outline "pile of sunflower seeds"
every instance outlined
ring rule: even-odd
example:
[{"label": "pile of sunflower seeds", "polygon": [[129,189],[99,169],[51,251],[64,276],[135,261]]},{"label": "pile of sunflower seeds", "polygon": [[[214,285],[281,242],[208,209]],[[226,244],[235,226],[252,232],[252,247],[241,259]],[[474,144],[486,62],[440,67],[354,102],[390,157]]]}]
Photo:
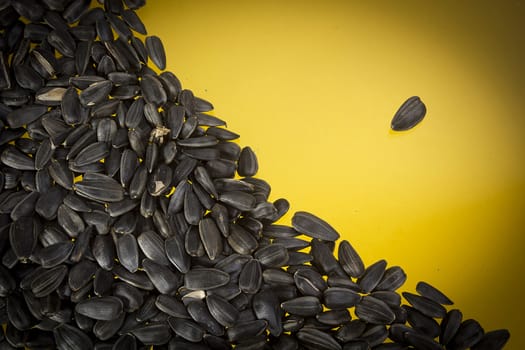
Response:
[{"label": "pile of sunflower seeds", "polygon": [[0,318],[6,332],[0,332],[0,348],[59,349],[180,349],[402,349],[501,349],[510,337],[506,329],[487,332],[474,319],[463,319],[461,311],[449,308],[450,299],[426,282],[417,283],[416,294],[395,292],[406,280],[404,269],[381,260],[366,266],[349,241],[336,242],[340,235],[325,221],[307,212],[296,212],[287,226],[278,221],[290,209],[287,199],[269,200],[270,184],[255,176],[259,165],[254,151],[235,142],[239,135],[227,129],[225,121],[210,114],[213,105],[184,88],[174,74],[166,70],[166,55],[160,38],[148,34],[136,11],[146,0],[109,0],[99,3],[88,0],[1,0],[0,5],[0,289]]}]

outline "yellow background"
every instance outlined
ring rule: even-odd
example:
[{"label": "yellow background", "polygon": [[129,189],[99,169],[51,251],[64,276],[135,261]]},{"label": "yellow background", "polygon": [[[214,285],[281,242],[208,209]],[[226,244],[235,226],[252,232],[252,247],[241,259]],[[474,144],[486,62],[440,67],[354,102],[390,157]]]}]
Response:
[{"label": "yellow background", "polygon": [[[173,71],[187,88],[215,105],[215,115],[227,120],[229,129],[241,134],[240,145],[250,145],[259,156],[260,176],[272,185],[272,200],[283,196],[291,202],[291,211],[307,210],[325,219],[355,246],[367,265],[383,258],[404,268],[409,278],[401,290],[413,291],[418,280],[425,280],[444,291],[467,318],[476,318],[486,330],[509,328],[512,334],[507,349],[525,349],[524,243],[525,225],[525,111],[525,3],[521,1],[318,1],[152,0],[138,12],[151,34],[159,35],[166,47],[169,70]],[[389,130],[391,118],[405,99],[418,94],[427,105],[428,113],[422,123],[409,132],[394,133]]]}]

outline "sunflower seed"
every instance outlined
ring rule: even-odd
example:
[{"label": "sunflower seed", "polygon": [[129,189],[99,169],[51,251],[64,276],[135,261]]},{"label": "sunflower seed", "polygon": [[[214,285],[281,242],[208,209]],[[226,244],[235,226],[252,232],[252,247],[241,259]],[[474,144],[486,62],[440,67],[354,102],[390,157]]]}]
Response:
[{"label": "sunflower seed", "polygon": [[262,283],[262,269],[260,263],[254,259],[247,262],[243,268],[239,276],[239,287],[242,292],[249,294],[254,294],[258,292],[261,287]]},{"label": "sunflower seed", "polygon": [[146,274],[140,270],[134,273],[131,273],[118,264],[112,270],[115,275],[120,279],[129,284],[135,287],[145,290],[152,290],[155,288],[150,280]]},{"label": "sunflower seed", "polygon": [[403,305],[402,308],[406,310],[407,314],[407,321],[413,328],[421,333],[433,338],[437,337],[440,333],[440,327],[436,320],[424,315],[415,309],[407,305]]},{"label": "sunflower seed", "polygon": [[184,286],[191,290],[207,290],[223,286],[227,284],[230,280],[230,276],[226,273],[220,270],[213,268],[200,268],[198,269],[189,270],[184,276]]},{"label": "sunflower seed", "polygon": [[287,249],[283,245],[277,244],[272,244],[265,247],[260,248],[254,252],[253,256],[265,267],[279,267],[284,266],[287,264],[289,257]]},{"label": "sunflower seed", "polygon": [[149,193],[153,196],[159,196],[163,194],[168,190],[172,180],[172,168],[165,164],[160,164],[156,169],[150,178],[147,187]]},{"label": "sunflower seed", "polygon": [[78,154],[73,161],[73,165],[80,167],[88,165],[92,163],[97,162],[103,159],[109,155],[109,151],[108,146],[106,142],[96,142],[81,150]]},{"label": "sunflower seed", "polygon": [[145,27],[145,26],[136,13],[136,12],[131,9],[127,9],[122,12],[121,15],[126,24],[133,30],[143,35],[147,35],[147,31]]},{"label": "sunflower seed", "polygon": [[121,312],[120,316],[113,320],[105,321],[107,320],[97,320],[92,328],[92,331],[95,337],[103,341],[106,341],[115,336],[124,323],[125,318],[125,314]]},{"label": "sunflower seed", "polygon": [[298,231],[310,237],[328,241],[334,241],[339,238],[339,234],[327,223],[323,220],[309,213],[299,211],[301,212],[296,212],[292,218],[292,226]]},{"label": "sunflower seed", "polygon": [[56,343],[57,349],[62,350],[88,350],[93,349],[93,343],[90,337],[85,333],[79,329],[75,327],[68,324],[64,323],[55,328],[53,331],[54,338]]},{"label": "sunflower seed", "polygon": [[95,297],[79,302],[75,307],[75,311],[85,316],[98,320],[105,320],[107,321],[117,319],[123,311],[123,303],[119,298],[110,296],[104,297]]},{"label": "sunflower seed", "polygon": [[190,320],[171,317],[168,319],[168,323],[175,334],[182,338],[195,343],[202,341],[204,333],[204,330],[196,323]]},{"label": "sunflower seed", "polygon": [[190,268],[190,256],[186,253],[183,240],[178,235],[174,235],[165,240],[165,248],[166,256],[169,260],[177,269],[179,271],[184,274],[188,272]]},{"label": "sunflower seed", "polygon": [[310,253],[313,257],[313,265],[317,267],[320,271],[326,274],[336,274],[342,276],[347,276],[335,258],[332,251],[331,246],[328,241],[321,241],[317,239],[313,239],[310,243],[311,247]]},{"label": "sunflower seed", "polygon": [[131,332],[138,340],[147,345],[161,345],[167,343],[171,337],[171,333],[170,329],[168,325],[163,323],[156,324],[151,322],[150,324],[141,326],[138,328],[132,330]]},{"label": "sunflower seed", "polygon": [[113,83],[109,80],[102,80],[93,83],[89,85],[86,89],[82,90],[79,95],[79,99],[80,103],[84,106],[92,106],[105,100],[108,96],[110,92],[113,87]]},{"label": "sunflower seed", "polygon": [[461,324],[463,315],[460,310],[456,309],[451,309],[453,310],[448,311],[441,323],[441,331],[439,335],[439,342],[443,345],[447,345],[456,334]]},{"label": "sunflower seed", "polygon": [[437,303],[444,305],[452,305],[453,303],[449,298],[436,288],[429,284],[423,281],[419,281],[416,286],[416,291],[422,296],[432,300]]},{"label": "sunflower seed", "polygon": [[196,321],[200,325],[208,332],[213,335],[218,336],[222,336],[224,333],[224,329],[213,317],[210,313],[206,304],[202,301],[198,300],[194,300],[189,302],[186,306],[188,312],[192,319]]},{"label": "sunflower seed", "polygon": [[304,295],[309,295],[314,296],[319,298],[323,295],[323,291],[327,288],[327,284],[322,277],[318,272],[312,269],[303,269],[295,272],[293,276],[295,284],[300,292]]},{"label": "sunflower seed", "polygon": [[231,327],[235,325],[239,317],[239,313],[236,308],[225,299],[217,295],[213,294],[206,297],[206,302],[209,311],[218,323],[226,327]]},{"label": "sunflower seed", "polygon": [[5,149],[2,153],[0,157],[2,163],[12,168],[19,170],[35,170],[35,164],[34,160],[25,154],[21,152],[14,147],[10,146]]},{"label": "sunflower seed", "polygon": [[47,268],[51,268],[63,263],[67,260],[72,251],[74,246],[72,242],[68,241],[64,241],[66,242],[61,242],[50,245],[35,252],[34,257],[42,267]]},{"label": "sunflower seed", "polygon": [[181,276],[167,267],[163,265],[159,265],[148,259],[144,259],[142,263],[144,270],[151,281],[155,287],[160,293],[165,294],[172,294],[181,286],[182,282]]},{"label": "sunflower seed", "polygon": [[364,296],[361,300],[356,306],[355,310],[356,314],[361,320],[374,324],[389,324],[393,322],[395,318],[394,314],[386,303],[381,300],[376,298],[372,296]]},{"label": "sunflower seed", "polygon": [[72,291],[77,291],[88,284],[91,280],[97,269],[97,265],[89,260],[83,260],[76,264],[70,269],[68,279],[68,284]]},{"label": "sunflower seed", "polygon": [[78,236],[85,228],[85,224],[81,217],[74,211],[66,205],[63,204],[59,206],[57,213],[57,221],[60,226],[70,237],[74,238]]},{"label": "sunflower seed", "polygon": [[75,190],[80,196],[97,201],[108,202],[117,202],[124,199],[124,191],[121,185],[115,180],[103,174],[92,173],[84,174],[83,180],[75,184]]},{"label": "sunflower seed", "polygon": [[505,329],[496,330],[487,332],[482,336],[484,337],[471,348],[474,350],[491,350],[489,349],[497,350],[502,349],[509,339],[510,337],[510,332]]},{"label": "sunflower seed", "polygon": [[465,349],[470,348],[480,341],[483,337],[484,331],[480,324],[476,320],[468,319],[460,323],[461,324],[459,328],[454,336],[447,345],[448,348],[455,349]]},{"label": "sunflower seed", "polygon": [[380,282],[375,288],[375,290],[382,291],[394,291],[400,287],[406,281],[407,275],[401,267],[397,266],[393,266],[387,269],[386,269]]},{"label": "sunflower seed", "polygon": [[368,266],[365,270],[363,274],[357,281],[358,284],[364,292],[371,292],[379,283],[383,277],[387,264],[385,260],[382,259]]},{"label": "sunflower seed", "polygon": [[123,311],[127,313],[131,313],[137,311],[143,303],[143,294],[138,288],[127,283],[121,282],[117,282],[112,285],[112,295],[119,298],[123,304]]},{"label": "sunflower seed", "polygon": [[136,239],[141,249],[146,256],[147,257],[157,263],[163,265],[169,265],[169,261],[166,257],[164,247],[164,240],[158,235],[152,231],[145,231]]},{"label": "sunflower seed", "polygon": [[29,216],[34,214],[36,208],[35,205],[40,195],[38,192],[30,192],[20,201],[14,206],[11,212],[10,216],[13,221],[15,221],[23,217]]},{"label": "sunflower seed", "polygon": [[350,277],[361,277],[365,270],[363,262],[359,255],[352,246],[347,240],[340,241],[338,252],[338,259],[341,266]]},{"label": "sunflower seed", "polygon": [[341,350],[342,348],[340,344],[330,335],[322,331],[316,329],[308,328],[303,328],[296,334],[298,341],[302,344],[308,349],[333,350]]},{"label": "sunflower seed", "polygon": [[242,324],[237,324],[227,329],[227,335],[228,339],[232,342],[236,342],[240,340],[247,339],[257,336],[263,333],[267,326],[267,322],[264,320],[255,320],[253,321],[249,321]]},{"label": "sunflower seed", "polygon": [[108,294],[111,290],[114,281],[113,274],[109,271],[102,269],[98,269],[94,276],[93,287],[94,294],[100,297]]},{"label": "sunflower seed", "polygon": [[313,296],[303,296],[288,300],[281,303],[281,307],[287,312],[294,315],[301,316],[314,316],[322,311],[322,306],[318,298]]},{"label": "sunflower seed", "polygon": [[38,233],[37,230],[37,222],[31,217],[25,217],[11,223],[9,233],[9,241],[12,249],[17,258],[21,260],[28,260],[36,246]]},{"label": "sunflower seed", "polygon": [[91,249],[92,249],[92,254],[99,266],[108,271],[112,269],[114,265],[115,254],[115,250],[114,245],[112,238],[108,235],[96,235],[93,241]]},{"label": "sunflower seed", "polygon": [[138,270],[139,262],[139,256],[137,240],[133,235],[128,233],[120,237],[116,242],[116,250],[118,258],[122,266],[132,273]]},{"label": "sunflower seed", "polygon": [[164,70],[166,67],[166,56],[165,52],[164,47],[159,37],[155,36],[150,36],[145,38],[146,47],[148,54],[150,58],[153,62],[160,70]]},{"label": "sunflower seed", "polygon": [[147,74],[143,76],[140,82],[140,85],[143,96],[146,103],[150,103],[155,106],[159,107],[163,105],[167,102],[167,96],[165,91],[159,79],[152,75]]},{"label": "sunflower seed", "polygon": [[35,297],[39,298],[44,297],[50,294],[55,291],[62,282],[67,275],[68,271],[67,267],[64,265],[59,265],[49,269],[45,269],[37,276],[31,281],[31,290]]},{"label": "sunflower seed", "polygon": [[405,101],[398,110],[395,114],[392,120],[391,125],[391,129],[395,131],[402,131],[409,130],[422,121],[426,113],[426,107],[425,105],[418,96],[412,96]]},{"label": "sunflower seed", "polygon": [[417,310],[426,315],[430,317],[437,318],[442,318],[446,315],[446,310],[443,306],[432,300],[425,297],[414,294],[407,292],[403,292],[402,294],[405,299]]},{"label": "sunflower seed", "polygon": [[203,218],[199,223],[199,234],[205,250],[210,259],[213,260],[222,252],[222,237],[216,225],[214,220],[211,218]]},{"label": "sunflower seed", "polygon": [[230,141],[239,138],[239,135],[227,129],[222,128],[214,126],[210,127],[206,130],[206,135],[211,136],[213,136],[222,141]]}]

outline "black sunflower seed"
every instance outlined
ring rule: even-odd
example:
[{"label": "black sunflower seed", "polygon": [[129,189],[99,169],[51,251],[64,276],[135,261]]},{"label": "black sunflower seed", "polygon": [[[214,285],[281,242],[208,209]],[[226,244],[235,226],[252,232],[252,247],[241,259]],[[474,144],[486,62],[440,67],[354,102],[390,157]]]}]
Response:
[{"label": "black sunflower seed", "polygon": [[16,257],[21,260],[28,260],[35,248],[37,243],[37,235],[38,237],[37,227],[38,223],[31,217],[24,217],[11,223],[9,233],[9,240],[12,249]]},{"label": "black sunflower seed", "polygon": [[165,265],[169,265],[164,246],[164,240],[158,234],[153,231],[145,231],[137,237],[137,241],[139,246],[146,257],[151,260],[158,264]]},{"label": "black sunflower seed", "polygon": [[502,349],[509,339],[510,337],[510,332],[504,328],[499,330],[489,331],[484,334],[480,341],[475,344],[472,348],[474,350],[491,350]]},{"label": "black sunflower seed", "polygon": [[66,277],[68,272],[68,268],[64,265],[59,265],[49,269],[43,269],[31,282],[31,290],[35,297],[39,298],[44,297],[56,291],[58,287]]},{"label": "black sunflower seed", "polygon": [[448,311],[441,323],[441,330],[439,336],[439,342],[443,345],[447,345],[457,332],[461,324],[463,316],[460,310],[456,309],[451,309],[453,310]]},{"label": "black sunflower seed", "polygon": [[446,315],[446,310],[443,306],[436,302],[432,300],[425,297],[414,294],[407,292],[403,292],[402,294],[405,299],[417,310],[426,315],[430,317],[437,318],[442,318]]},{"label": "black sunflower seed", "polygon": [[444,305],[452,305],[453,303],[448,297],[436,288],[429,284],[423,281],[419,281],[416,286],[416,291],[422,296],[432,300],[437,303]]},{"label": "black sunflower seed", "polygon": [[21,170],[35,170],[35,164],[34,159],[23,153],[14,147],[10,146],[5,149],[0,156],[2,163],[14,169]]},{"label": "black sunflower seed", "polygon": [[328,241],[334,241],[339,238],[339,234],[327,223],[323,220],[309,213],[305,212],[296,212],[292,218],[292,226],[298,231],[311,237],[320,239]]},{"label": "black sunflower seed", "polygon": [[121,265],[129,271],[133,273],[138,270],[139,264],[139,254],[137,241],[134,235],[127,233],[118,238],[116,242],[116,248],[117,256]]},{"label": "black sunflower seed", "polygon": [[191,290],[200,290],[198,289],[206,290],[215,288],[223,286],[227,284],[230,280],[230,276],[226,273],[220,270],[212,268],[201,268],[197,269],[189,270],[184,276],[184,286]]},{"label": "black sunflower seed", "polygon": [[194,300],[189,302],[186,306],[188,312],[192,319],[196,321],[200,325],[209,333],[216,336],[222,336],[224,333],[224,327],[221,326],[210,313],[207,306],[203,301],[199,300]]},{"label": "black sunflower seed", "polygon": [[171,294],[175,292],[182,284],[182,280],[181,276],[176,273],[166,266],[157,264],[149,259],[144,259],[142,262],[143,268],[150,280],[158,291],[163,294]]},{"label": "black sunflower seed", "polygon": [[372,296],[364,296],[357,304],[355,309],[356,315],[362,320],[374,324],[389,324],[393,322],[395,318],[395,316],[388,305],[383,301],[379,299]]},{"label": "black sunflower seed", "polygon": [[62,350],[89,350],[93,349],[93,343],[90,337],[85,333],[79,329],[66,323],[63,323],[56,327],[53,331],[54,338],[56,343],[57,349]]},{"label": "black sunflower seed", "polygon": [[165,248],[166,256],[173,265],[182,273],[187,273],[190,268],[190,256],[186,252],[183,239],[179,235],[175,235],[165,240]]},{"label": "black sunflower seed", "polygon": [[107,320],[105,321],[113,320],[119,317],[123,310],[123,303],[119,298],[110,296],[104,297],[93,297],[89,299],[79,302],[75,307],[75,311],[85,316],[98,320]]},{"label": "black sunflower seed", "polygon": [[395,131],[402,131],[409,130],[422,121],[426,113],[426,107],[425,105],[418,96],[412,96],[404,102],[394,116],[391,123],[391,129]]},{"label": "black sunflower seed", "polygon": [[281,307],[287,312],[294,315],[301,316],[314,316],[322,311],[322,306],[318,298],[313,296],[303,296],[288,300],[281,303]]},{"label": "black sunflower seed", "polygon": [[341,350],[342,348],[340,344],[330,335],[320,330],[315,329],[311,328],[304,328],[297,333],[297,337],[298,341],[309,349],[335,350]]},{"label": "black sunflower seed", "polygon": [[151,322],[150,324],[141,326],[130,331],[138,340],[147,345],[161,345],[167,343],[171,337],[171,333],[170,329],[168,325],[164,323],[160,323],[156,324]]},{"label": "black sunflower seed", "polygon": [[117,202],[124,199],[124,191],[121,185],[117,181],[112,178],[102,174],[92,173],[88,173],[84,175],[83,180],[75,184],[75,190],[80,196],[97,201],[108,202]]},{"label": "black sunflower seed", "polygon": [[146,47],[148,55],[153,62],[160,70],[164,70],[166,67],[166,56],[165,52],[164,47],[159,37],[155,36],[146,37],[145,44],[146,42]]},{"label": "black sunflower seed", "polygon": [[80,151],[74,159],[73,162],[74,165],[79,167],[87,165],[92,163],[97,162],[103,159],[109,155],[108,143],[101,141],[92,144]]},{"label": "black sunflower seed", "polygon": [[288,251],[283,245],[279,244],[270,244],[270,245],[260,248],[254,252],[253,256],[265,267],[278,267],[285,266],[289,259]]},{"label": "black sunflower seed", "polygon": [[141,90],[145,101],[157,107],[164,105],[167,101],[167,95],[159,79],[152,75],[148,74],[142,77],[140,84]]},{"label": "black sunflower seed", "polygon": [[6,120],[11,128],[18,128],[33,122],[42,116],[47,111],[47,107],[43,105],[38,105],[30,105],[15,109],[6,115]]},{"label": "black sunflower seed", "polygon": [[475,320],[471,319],[467,319],[462,322],[454,336],[447,345],[447,348],[456,349],[467,349],[472,347],[482,339],[484,335],[484,331],[480,324]]},{"label": "black sunflower seed", "polygon": [[221,253],[223,249],[222,244],[223,240],[222,236],[217,227],[214,220],[211,218],[203,218],[199,223],[199,234],[203,245],[209,258],[213,260]]},{"label": "black sunflower seed", "polygon": [[217,295],[213,294],[206,297],[206,303],[211,314],[215,319],[218,323],[226,327],[230,327],[236,324],[239,314],[238,310],[230,303],[225,299]]},{"label": "black sunflower seed", "polygon": [[254,320],[232,326],[227,329],[227,335],[228,339],[232,342],[236,342],[240,340],[249,339],[253,337],[257,336],[263,333],[267,326],[267,322],[264,320]]}]

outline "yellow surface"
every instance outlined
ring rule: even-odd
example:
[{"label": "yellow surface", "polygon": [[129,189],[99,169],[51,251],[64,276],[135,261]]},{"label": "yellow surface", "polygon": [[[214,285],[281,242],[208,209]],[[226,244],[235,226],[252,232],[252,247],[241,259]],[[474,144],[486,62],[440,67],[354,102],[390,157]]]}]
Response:
[{"label": "yellow surface", "polygon": [[[139,13],[150,33],[160,36],[167,50],[168,69],[174,72],[186,87],[215,105],[215,115],[227,120],[229,129],[241,134],[240,145],[250,145],[259,156],[260,176],[272,184],[272,200],[284,196],[292,203],[291,211],[307,210],[329,221],[360,253],[367,265],[384,258],[392,265],[401,265],[409,275],[403,290],[413,291],[419,279],[434,284],[452,298],[467,318],[476,318],[486,329],[509,328],[512,334],[506,349],[525,349],[523,280],[525,265],[524,251],[525,217],[525,111],[525,4],[521,1],[325,1],[228,1],[152,0]],[[429,109],[423,122],[410,132],[392,133],[389,128],[392,116],[405,99],[418,94]]]}]

